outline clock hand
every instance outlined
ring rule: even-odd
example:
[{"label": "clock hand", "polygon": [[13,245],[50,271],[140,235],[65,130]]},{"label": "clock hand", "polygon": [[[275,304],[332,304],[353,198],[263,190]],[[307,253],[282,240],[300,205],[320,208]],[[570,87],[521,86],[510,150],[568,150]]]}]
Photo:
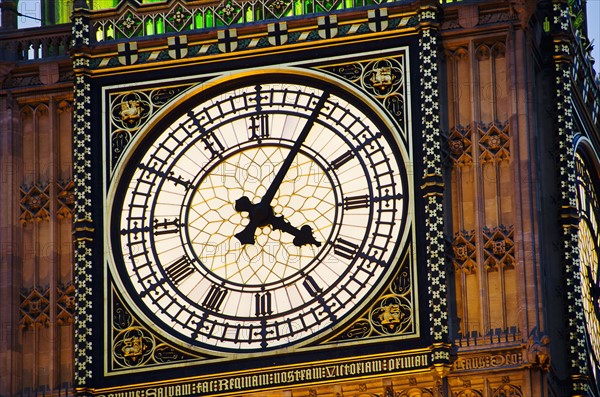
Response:
[{"label": "clock hand", "polygon": [[[263,197],[258,204],[253,204],[245,195],[236,201],[235,209],[239,212],[245,211],[249,212],[250,221],[243,230],[235,235],[242,244],[252,244],[255,242],[254,235],[257,227],[264,226],[270,224],[276,229],[275,225],[272,223],[274,218],[271,202],[279,188],[291,166],[303,143],[306,139],[315,122],[320,112],[329,96],[329,91],[324,91],[318,101],[298,137]],[[312,234],[312,229],[307,224],[308,230],[303,226],[304,232],[299,231],[300,238],[294,233],[295,238],[294,241],[303,242],[303,244],[313,243],[317,243]],[[284,223],[288,223],[281,217]],[[276,223],[281,224],[276,219]]]},{"label": "clock hand", "polygon": [[278,172],[260,202],[262,205],[269,205],[273,199],[283,180],[301,147],[313,126],[320,112],[329,96],[329,91],[324,91],[300,133],[296,141],[292,147]]},{"label": "clock hand", "polygon": [[270,220],[273,230],[281,230],[294,236],[293,243],[294,245],[299,247],[306,244],[313,244],[317,246],[321,246],[321,243],[317,241],[314,237],[312,232],[312,228],[308,225],[304,225],[299,229],[293,226],[281,216],[275,216],[273,215]]},{"label": "clock hand", "polygon": [[240,232],[235,235],[242,244],[252,244],[255,242],[254,235],[256,228],[260,226],[264,226],[270,224],[274,230],[280,230],[294,236],[293,244],[297,246],[301,246],[307,244],[313,244],[317,246],[322,245],[314,237],[312,233],[312,228],[308,225],[304,225],[299,229],[290,224],[283,216],[275,216],[270,205],[265,212],[261,203],[256,204],[252,204],[246,195],[236,201],[235,209],[239,212],[249,212],[250,223]]}]

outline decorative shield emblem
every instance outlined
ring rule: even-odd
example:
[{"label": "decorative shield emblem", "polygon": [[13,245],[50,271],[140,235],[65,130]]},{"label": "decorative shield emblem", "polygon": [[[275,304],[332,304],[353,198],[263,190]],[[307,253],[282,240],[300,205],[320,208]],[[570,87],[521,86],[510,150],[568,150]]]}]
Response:
[{"label": "decorative shield emblem", "polygon": [[187,36],[185,35],[175,37],[168,37],[168,52],[169,56],[173,59],[178,59],[186,57],[188,53],[187,42]]},{"label": "decorative shield emblem", "polygon": [[273,23],[268,25],[268,40],[271,45],[282,45],[288,42],[287,28],[287,22],[279,22],[277,23]]},{"label": "decorative shield emblem", "polygon": [[138,50],[137,46],[137,42],[133,42],[129,43],[118,43],[118,58],[119,62],[123,65],[129,65],[137,63],[138,57],[137,50]]},{"label": "decorative shield emblem", "polygon": [[218,31],[218,47],[221,52],[231,52],[236,50],[238,45],[237,40],[237,29],[229,29],[225,30]]},{"label": "decorative shield emblem", "polygon": [[337,16],[335,15],[329,15],[327,16],[322,16],[318,18],[318,33],[321,38],[326,39],[335,37],[338,33],[338,29]]}]

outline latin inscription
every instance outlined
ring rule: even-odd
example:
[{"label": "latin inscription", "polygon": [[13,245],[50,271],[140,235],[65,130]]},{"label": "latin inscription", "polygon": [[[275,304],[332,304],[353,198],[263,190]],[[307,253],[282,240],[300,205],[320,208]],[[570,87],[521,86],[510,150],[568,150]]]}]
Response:
[{"label": "latin inscription", "polygon": [[353,361],[344,363],[319,365],[315,364],[302,368],[296,368],[287,370],[267,371],[261,373],[233,375],[228,376],[218,375],[199,381],[187,381],[175,384],[138,388],[108,393],[98,394],[99,397],[181,397],[211,395],[223,393],[237,393],[254,389],[298,384],[302,382],[316,382],[331,381],[359,376],[373,376],[381,374],[391,374],[427,368],[430,364],[429,355],[425,353],[384,358]]}]

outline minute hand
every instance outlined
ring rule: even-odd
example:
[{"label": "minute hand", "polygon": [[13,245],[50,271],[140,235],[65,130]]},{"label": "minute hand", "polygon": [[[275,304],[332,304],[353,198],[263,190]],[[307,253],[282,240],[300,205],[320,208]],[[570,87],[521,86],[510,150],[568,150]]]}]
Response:
[{"label": "minute hand", "polygon": [[260,202],[261,205],[270,205],[270,204],[284,179],[301,147],[307,137],[319,114],[329,96],[329,91],[324,91],[298,137],[270,185]]}]

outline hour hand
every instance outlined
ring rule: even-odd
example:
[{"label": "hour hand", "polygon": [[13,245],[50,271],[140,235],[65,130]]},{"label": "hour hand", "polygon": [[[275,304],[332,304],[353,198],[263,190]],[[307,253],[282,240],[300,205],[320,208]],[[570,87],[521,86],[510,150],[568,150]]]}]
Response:
[{"label": "hour hand", "polygon": [[322,245],[313,237],[312,229],[309,225],[305,225],[298,229],[285,220],[283,216],[275,216],[270,205],[266,205],[262,203],[254,204],[245,196],[244,196],[235,201],[235,210],[239,212],[249,212],[249,222],[243,230],[234,235],[239,240],[241,244],[255,244],[255,233],[257,228],[262,226],[271,225],[274,230],[280,230],[294,236],[293,242],[295,246],[300,246],[308,244],[312,244],[318,246]]},{"label": "hour hand", "polygon": [[274,230],[280,230],[284,232],[288,233],[294,236],[293,242],[295,246],[300,246],[308,244],[312,244],[318,246],[322,245],[314,237],[312,232],[312,228],[308,225],[304,225],[299,229],[293,226],[282,217],[284,216],[274,216],[273,214],[269,222]]},{"label": "hour hand", "polygon": [[239,212],[248,212],[250,221],[242,231],[235,234],[235,237],[239,240],[241,244],[254,244],[255,240],[255,232],[260,223],[253,214],[256,204],[254,204],[245,196],[244,196],[236,200],[235,206],[235,210]]}]

